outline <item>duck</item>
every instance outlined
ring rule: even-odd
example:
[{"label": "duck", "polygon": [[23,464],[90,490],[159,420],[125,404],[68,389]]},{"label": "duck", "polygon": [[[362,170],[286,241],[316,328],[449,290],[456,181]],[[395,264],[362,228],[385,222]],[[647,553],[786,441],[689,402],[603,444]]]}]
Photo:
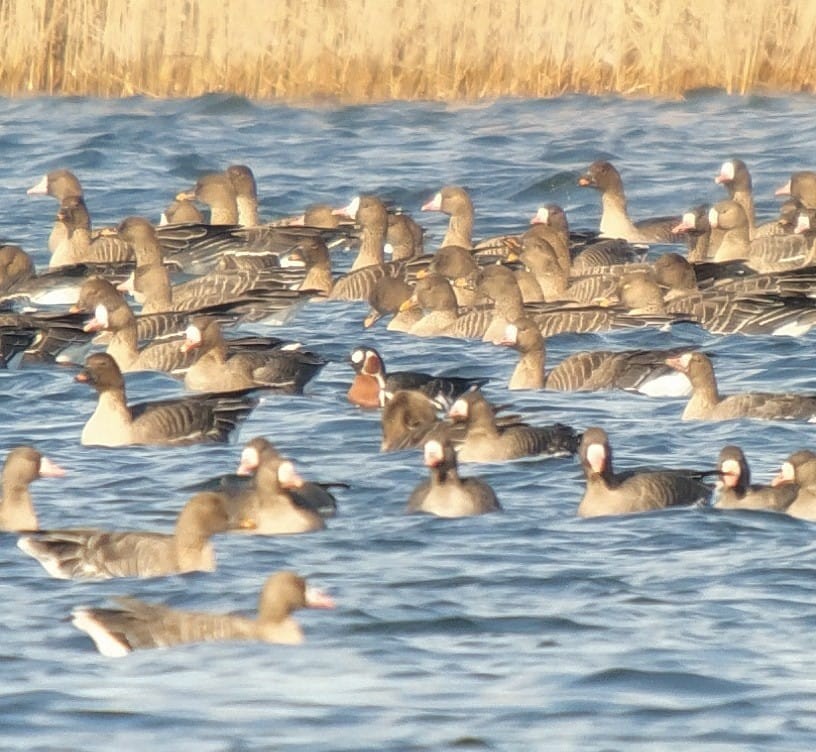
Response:
[{"label": "duck", "polygon": [[770,420],[812,419],[816,414],[816,396],[793,394],[779,394],[754,392],[724,396],[719,393],[712,363],[707,355],[697,350],[666,359],[666,364],[687,375],[692,385],[692,395],[682,414],[682,420],[711,420],[716,421],[743,418]]},{"label": "duck", "polygon": [[303,631],[291,615],[295,610],[303,608],[330,609],[336,607],[333,599],[324,592],[306,585],[305,579],[290,571],[282,571],[268,577],[263,587],[258,604],[257,618],[252,619],[238,614],[219,614],[176,610],[163,605],[152,604],[133,598],[117,598],[115,608],[78,607],[72,610],[72,624],[91,638],[100,653],[108,657],[122,657],[137,649],[164,648],[182,644],[210,641],[249,640],[276,644],[297,645],[304,641]]},{"label": "duck", "polygon": [[163,445],[183,445],[202,442],[227,441],[230,434],[258,403],[251,391],[194,395],[179,398],[128,405],[126,399],[124,378],[114,359],[106,353],[93,353],[86,358],[84,369],[74,378],[93,387],[98,395],[98,402],[94,412],[83,427],[80,440],[81,444],[113,447],[140,444]]},{"label": "duck", "polygon": [[421,512],[439,517],[450,518],[479,515],[502,510],[495,492],[489,484],[478,478],[460,478],[457,469],[457,456],[453,444],[447,439],[432,438],[425,442],[423,449],[424,463],[429,469],[430,477],[418,485],[412,492],[409,498],[406,509],[410,513]]},{"label": "duck", "polygon": [[531,426],[518,420],[500,425],[496,419],[497,408],[489,402],[479,390],[472,390],[456,400],[447,414],[455,424],[460,423],[465,425],[465,436],[458,450],[459,462],[493,462],[540,455],[555,456],[569,456],[576,453],[581,436],[572,428],[560,423],[544,426]]},{"label": "duck", "polygon": [[30,483],[40,478],[65,476],[65,470],[31,446],[20,446],[11,450],[6,456],[2,472],[2,498],[0,498],[0,531],[30,531],[38,529],[38,521],[29,488]]},{"label": "duck", "polygon": [[215,554],[209,539],[215,534],[225,532],[233,525],[252,525],[251,519],[231,521],[223,498],[214,492],[202,492],[190,498],[180,512],[173,533],[137,531],[126,532],[86,529],[45,531],[23,536],[18,539],[18,547],[39,562],[50,576],[60,579],[107,579],[121,577],[155,577],[195,571],[214,571],[216,567]]},{"label": "duck", "polygon": [[[552,389],[556,391],[593,391],[617,388],[653,396],[680,396],[689,394],[691,389],[689,380],[665,364],[665,358],[687,351],[685,349],[665,350],[585,351],[571,354],[548,373],[545,369],[546,351],[544,339],[535,323],[530,318],[521,318],[506,327],[500,344],[518,350],[520,358],[509,380],[508,390]],[[681,378],[670,378],[674,374]]]},{"label": "duck", "polygon": [[603,428],[594,426],[585,430],[582,437],[579,454],[586,482],[586,488],[577,510],[578,516],[585,517],[620,515],[652,511],[680,505],[690,505],[708,500],[711,492],[710,486],[702,481],[703,473],[667,469],[644,471],[631,470],[615,474],[613,467],[612,451],[607,433]]},{"label": "duck", "polygon": [[795,493],[793,501],[784,511],[791,516],[805,520],[816,521],[816,453],[810,450],[800,450],[793,453],[783,462],[779,472],[772,482],[773,487],[793,489]]},{"label": "duck", "polygon": [[664,242],[676,242],[677,238],[672,232],[672,228],[678,224],[678,218],[663,217],[640,221],[635,223],[629,218],[622,179],[617,169],[609,161],[599,160],[589,165],[585,173],[578,178],[578,186],[583,187],[593,187],[601,193],[603,211],[600,226],[601,235],[613,238],[621,238],[631,242],[649,243]]},{"label": "duck", "polygon": [[248,488],[229,500],[232,518],[240,520],[251,520],[252,524],[239,531],[262,535],[281,535],[307,533],[325,529],[324,517],[319,510],[331,506],[332,499],[326,490],[315,484],[307,484],[300,476],[291,461],[282,457],[273,444],[261,436],[245,444],[237,471],[238,475],[252,475]]},{"label": "duck", "polygon": [[297,342],[263,349],[245,349],[231,353],[217,319],[210,316],[193,316],[185,333],[186,339],[181,345],[181,350],[186,353],[198,350],[199,356],[187,369],[184,375],[184,384],[189,390],[222,393],[261,387],[292,394],[302,394],[305,386],[326,366],[326,361],[313,353],[299,349]]},{"label": "duck", "polygon": [[450,404],[459,396],[471,388],[484,386],[490,380],[482,377],[472,377],[441,376],[417,371],[404,371],[387,373],[383,358],[379,352],[372,347],[358,346],[351,351],[349,361],[356,375],[346,397],[353,404],[363,407],[382,407],[397,390],[417,389],[441,405]]},{"label": "duck", "polygon": [[798,488],[793,484],[775,485],[765,485],[751,484],[750,468],[741,448],[730,444],[721,450],[718,459],[719,479],[717,483],[714,506],[721,509],[741,509],[779,511],[785,511],[795,499]]}]

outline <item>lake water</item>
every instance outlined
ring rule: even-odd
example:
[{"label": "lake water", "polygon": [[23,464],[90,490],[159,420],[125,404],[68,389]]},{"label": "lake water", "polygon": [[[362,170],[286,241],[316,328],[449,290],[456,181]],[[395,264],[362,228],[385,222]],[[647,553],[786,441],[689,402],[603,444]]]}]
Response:
[{"label": "lake water", "polygon": [[[263,433],[295,460],[305,477],[351,484],[337,493],[340,513],[323,533],[283,538],[219,537],[218,572],[144,581],[74,582],[56,581],[16,548],[14,535],[0,536],[0,747],[6,750],[172,749],[177,750],[651,750],[655,749],[804,750],[816,743],[816,591],[814,525],[781,516],[688,509],[622,518],[583,520],[574,515],[584,483],[575,460],[549,459],[465,467],[491,482],[505,508],[504,514],[450,521],[402,514],[409,492],[425,475],[418,451],[379,455],[379,418],[344,401],[352,371],[342,361],[357,343],[376,343],[391,370],[411,368],[488,375],[487,395],[535,421],[607,428],[619,469],[636,464],[710,467],[723,444],[742,444],[757,481],[767,481],[790,452],[813,445],[814,426],[806,423],[680,423],[683,400],[612,394],[507,393],[515,354],[486,344],[445,339],[421,340],[361,326],[364,304],[309,304],[273,333],[296,338],[334,359],[301,397],[269,396],[229,445],[109,450],[79,446],[80,428],[93,409],[93,397],[66,369],[37,368],[0,372],[0,450],[31,442],[71,472],[62,480],[39,480],[32,488],[43,527],[170,528],[192,482],[236,468],[242,442]],[[564,205],[574,227],[598,227],[598,194],[575,187],[576,176],[595,158],[608,158],[619,166],[634,217],[672,213],[725,196],[712,180],[724,158],[742,157],[752,170],[760,218],[775,214],[774,191],[793,170],[815,168],[816,102],[810,97],[738,98],[704,92],[682,103],[576,97],[454,105],[426,103],[347,107],[289,107],[220,96],[181,101],[60,99],[0,100],[1,238],[20,243],[42,264],[56,202],[24,194],[45,172],[67,166],[79,176],[96,226],[138,213],[156,219],[169,200],[202,173],[243,161],[255,170],[265,218],[288,215],[317,200],[343,205],[358,192],[374,192],[414,212],[443,184],[460,183],[473,193],[477,237],[524,229],[538,205],[553,201]],[[253,610],[264,578],[281,567],[295,569],[336,597],[337,610],[299,612],[308,640],[301,648],[232,643],[138,652],[121,660],[106,659],[65,619],[76,604],[100,605],[119,593],[201,610]],[[668,332],[646,331],[554,338],[547,353],[553,364],[576,349],[701,344],[714,353],[722,390],[815,391],[812,333],[798,339],[709,335],[689,325]],[[130,399],[179,393],[180,387],[157,374],[129,375]],[[440,242],[446,217],[422,214],[430,250]]]}]

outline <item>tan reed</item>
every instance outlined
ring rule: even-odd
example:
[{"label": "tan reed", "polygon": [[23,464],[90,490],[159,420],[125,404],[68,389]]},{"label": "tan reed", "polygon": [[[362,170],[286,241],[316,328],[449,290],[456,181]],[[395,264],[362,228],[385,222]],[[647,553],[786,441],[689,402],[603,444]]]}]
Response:
[{"label": "tan reed", "polygon": [[41,93],[71,95],[185,97],[211,92],[228,92],[256,99],[375,101],[398,99],[468,100],[501,96],[535,97],[574,92],[678,97],[693,87],[719,87],[732,94],[756,91],[815,91],[816,79],[816,4],[811,0],[501,0],[269,0],[0,0],[0,92],[9,95]]}]

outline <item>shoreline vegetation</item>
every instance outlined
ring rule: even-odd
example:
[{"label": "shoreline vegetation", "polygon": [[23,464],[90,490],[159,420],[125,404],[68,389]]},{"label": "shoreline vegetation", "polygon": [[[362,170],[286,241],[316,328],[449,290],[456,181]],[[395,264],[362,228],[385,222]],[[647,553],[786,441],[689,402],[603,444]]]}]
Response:
[{"label": "shoreline vegetation", "polygon": [[0,35],[4,52],[0,61],[0,93],[7,96],[54,95],[189,97],[220,91],[259,100],[331,100],[358,103],[394,100],[470,100],[503,96],[542,97],[571,93],[680,97],[688,90],[711,87],[730,92],[816,92],[816,4],[811,0],[577,0],[549,4],[536,0],[339,0],[5,0],[0,3]]}]

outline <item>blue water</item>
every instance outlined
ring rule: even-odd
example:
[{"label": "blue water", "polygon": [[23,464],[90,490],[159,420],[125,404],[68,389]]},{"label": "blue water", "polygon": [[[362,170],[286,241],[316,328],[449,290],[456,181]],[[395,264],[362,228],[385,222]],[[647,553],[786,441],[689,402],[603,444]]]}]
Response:
[{"label": "blue water", "polygon": [[[89,583],[56,581],[16,548],[14,535],[0,537],[0,747],[5,750],[125,749],[230,750],[642,750],[665,749],[804,750],[816,744],[816,591],[814,525],[781,516],[688,509],[616,519],[579,520],[575,515],[583,480],[575,460],[553,459],[466,467],[493,483],[505,513],[452,521],[402,515],[408,493],[424,474],[418,451],[379,456],[379,416],[353,408],[343,399],[352,371],[340,360],[361,341],[377,344],[391,369],[415,368],[489,375],[488,395],[538,423],[560,420],[580,428],[602,424],[610,433],[619,469],[635,464],[710,466],[725,443],[742,444],[757,480],[768,481],[788,453],[813,444],[813,426],[805,423],[679,423],[683,401],[618,394],[510,394],[504,388],[515,354],[483,343],[418,339],[361,327],[364,304],[309,304],[274,333],[297,338],[333,359],[303,397],[270,397],[254,412],[231,446],[109,449],[79,447],[79,433],[94,401],[67,369],[0,371],[0,451],[30,441],[71,472],[62,480],[40,480],[33,488],[41,525],[169,529],[192,481],[235,469],[242,442],[263,433],[294,459],[305,477],[351,484],[337,493],[341,512],[322,533],[284,538],[219,537],[217,572],[154,580]],[[0,238],[22,244],[42,265],[56,203],[24,194],[50,168],[69,167],[81,178],[95,225],[114,223],[131,213],[157,218],[167,202],[200,174],[242,161],[255,169],[265,217],[288,215],[317,200],[342,205],[358,192],[375,192],[413,212],[444,183],[467,185],[477,208],[476,236],[522,230],[540,203],[561,202],[575,227],[598,226],[598,194],[575,187],[577,173],[595,158],[611,158],[625,177],[632,215],[668,214],[725,196],[712,180],[724,158],[742,157],[752,170],[760,217],[775,213],[774,191],[796,169],[812,168],[816,128],[813,98],[700,95],[682,103],[580,98],[457,105],[400,103],[342,108],[263,105],[224,95],[181,101],[42,99],[0,100]],[[337,610],[299,612],[308,642],[297,648],[250,644],[207,644],[106,659],[65,619],[72,607],[124,593],[194,609],[253,610],[264,577],[280,568],[293,568],[334,594]],[[699,343],[714,351],[721,388],[816,391],[812,355],[815,339],[716,337],[685,325],[670,332],[645,331],[554,338],[547,348],[552,363],[577,349]],[[131,399],[178,393],[180,387],[157,374],[132,374],[127,381]],[[445,217],[421,214],[432,249],[442,238]]]}]

